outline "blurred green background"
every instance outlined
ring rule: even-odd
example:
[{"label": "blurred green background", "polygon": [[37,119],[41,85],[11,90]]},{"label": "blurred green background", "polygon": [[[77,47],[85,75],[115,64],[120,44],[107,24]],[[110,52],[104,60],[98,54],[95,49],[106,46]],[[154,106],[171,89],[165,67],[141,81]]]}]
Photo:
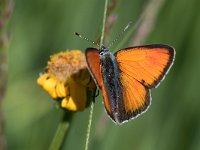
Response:
[{"label": "blurred green background", "polygon": [[[104,4],[104,0],[86,0],[82,1],[74,0],[17,0],[15,3],[13,13],[8,26],[8,31],[11,37],[10,46],[8,53],[9,66],[7,90],[3,105],[6,133],[7,149],[12,150],[41,150],[48,149],[61,116],[61,111],[55,107],[55,103],[51,99],[49,95],[36,84],[36,80],[46,65],[50,55],[66,49],[84,49],[93,45],[74,36],[73,32],[78,32],[87,37],[96,40],[100,35]],[[152,31],[143,44],[160,43],[168,44],[176,48],[176,58],[174,64],[164,82],[156,89],[152,90],[153,101],[151,106],[147,112],[138,118],[120,126],[115,125],[107,116],[104,110],[101,95],[96,100],[90,139],[89,149],[102,150],[117,150],[115,149],[134,150],[200,150],[200,94],[199,90],[200,64],[200,4],[200,0],[164,0],[159,12]],[[114,12],[117,18],[111,30],[110,42],[116,36],[129,21],[135,23],[149,1],[145,0],[116,0],[116,8]],[[89,114],[89,108],[83,112],[75,113],[70,128],[69,132],[64,144],[63,149],[83,150],[84,145]],[[150,15],[153,10],[148,12]]]}]

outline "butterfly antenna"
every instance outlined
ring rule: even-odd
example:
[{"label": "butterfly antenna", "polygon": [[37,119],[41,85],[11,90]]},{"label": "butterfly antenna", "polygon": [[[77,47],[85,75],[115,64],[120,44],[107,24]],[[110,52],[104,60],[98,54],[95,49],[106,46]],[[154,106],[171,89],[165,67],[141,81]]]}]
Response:
[{"label": "butterfly antenna", "polygon": [[74,32],[75,35],[89,42],[90,42],[95,45],[99,47],[99,44],[87,38],[76,32]]},{"label": "butterfly antenna", "polygon": [[130,26],[132,22],[129,22],[125,27],[118,35],[109,45],[108,48],[110,48],[115,42],[119,40],[119,37],[120,39],[123,34],[124,34],[125,30],[126,32],[127,30]]}]

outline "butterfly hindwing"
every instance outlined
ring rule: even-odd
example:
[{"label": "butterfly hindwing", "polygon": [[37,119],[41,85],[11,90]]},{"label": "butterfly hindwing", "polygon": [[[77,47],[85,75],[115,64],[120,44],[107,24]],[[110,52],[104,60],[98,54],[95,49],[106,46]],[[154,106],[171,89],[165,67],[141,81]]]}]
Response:
[{"label": "butterfly hindwing", "polygon": [[120,80],[122,87],[122,96],[123,104],[125,112],[120,112],[123,113],[124,113],[124,117],[122,122],[123,122],[130,119],[135,117],[143,112],[147,109],[150,104],[151,98],[150,94],[150,90],[146,87],[136,80],[131,76],[130,75],[123,72],[120,76]]}]

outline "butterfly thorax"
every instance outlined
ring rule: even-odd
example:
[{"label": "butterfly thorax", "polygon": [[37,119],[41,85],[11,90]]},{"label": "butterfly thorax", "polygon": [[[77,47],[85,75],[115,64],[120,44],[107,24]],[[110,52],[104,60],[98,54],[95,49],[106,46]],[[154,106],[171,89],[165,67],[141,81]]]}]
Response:
[{"label": "butterfly thorax", "polygon": [[120,120],[120,118],[123,117],[119,115],[122,113],[120,113],[124,107],[122,107],[123,103],[122,102],[122,93],[121,84],[119,78],[120,78],[120,74],[116,59],[114,55],[107,49],[102,50],[102,52],[100,48],[100,61],[102,70],[102,77],[105,87],[108,98],[109,99],[112,110],[111,111],[114,116],[110,116],[113,117],[115,121]]}]

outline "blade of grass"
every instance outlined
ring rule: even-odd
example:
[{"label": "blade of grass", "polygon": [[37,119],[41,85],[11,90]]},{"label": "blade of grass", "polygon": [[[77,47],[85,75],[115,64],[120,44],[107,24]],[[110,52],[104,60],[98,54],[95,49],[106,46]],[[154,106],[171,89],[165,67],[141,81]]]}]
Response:
[{"label": "blade of grass", "polygon": [[103,45],[104,39],[105,27],[107,14],[108,0],[105,0],[104,10],[103,19],[102,26],[101,35],[100,42],[100,46]]},{"label": "blade of grass", "polygon": [[90,109],[89,120],[87,129],[86,138],[85,146],[84,150],[88,150],[89,141],[91,128],[93,114],[94,106],[94,102],[92,102],[91,105]]},{"label": "blade of grass", "polygon": [[[94,107],[94,102],[91,103],[91,108],[89,118],[88,126],[86,136],[85,149],[83,150],[88,150],[89,141],[91,128],[92,123],[92,119]],[[100,45],[101,46],[103,45],[104,39],[105,28],[107,13],[108,4],[108,0],[105,0],[104,11],[103,17],[102,28],[101,32]]]}]

